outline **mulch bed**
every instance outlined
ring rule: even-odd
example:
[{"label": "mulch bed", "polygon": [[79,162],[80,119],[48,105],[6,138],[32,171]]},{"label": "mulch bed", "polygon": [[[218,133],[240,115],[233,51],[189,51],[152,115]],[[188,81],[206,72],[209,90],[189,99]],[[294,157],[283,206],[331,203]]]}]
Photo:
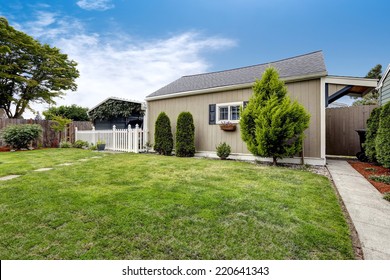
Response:
[{"label": "mulch bed", "polygon": [[383,193],[390,192],[390,185],[385,183],[374,181],[368,178],[372,175],[383,175],[390,176],[390,169],[379,166],[373,163],[369,163],[357,161],[348,161],[350,165],[368,180],[379,192],[383,194]]},{"label": "mulch bed", "polygon": [[0,146],[0,152],[9,152],[11,150],[10,147],[6,146]]}]

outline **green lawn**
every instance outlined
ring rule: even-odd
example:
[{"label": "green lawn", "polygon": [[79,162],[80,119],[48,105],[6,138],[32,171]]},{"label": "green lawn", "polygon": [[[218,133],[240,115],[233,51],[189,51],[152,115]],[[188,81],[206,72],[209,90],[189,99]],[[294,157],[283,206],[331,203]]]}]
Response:
[{"label": "green lawn", "polygon": [[[354,259],[354,254],[348,228],[331,185],[327,178],[304,171],[255,165],[241,162],[169,157],[138,154],[104,154],[104,158],[89,159],[85,162],[75,161],[81,157],[97,156],[97,152],[67,149],[0,154],[0,169],[2,174],[10,174],[7,164],[12,164],[13,174],[21,170],[26,175],[9,181],[0,181],[0,259]],[[71,166],[55,166],[54,170],[43,172],[25,172],[33,167],[47,167],[72,160],[77,163]]]}]

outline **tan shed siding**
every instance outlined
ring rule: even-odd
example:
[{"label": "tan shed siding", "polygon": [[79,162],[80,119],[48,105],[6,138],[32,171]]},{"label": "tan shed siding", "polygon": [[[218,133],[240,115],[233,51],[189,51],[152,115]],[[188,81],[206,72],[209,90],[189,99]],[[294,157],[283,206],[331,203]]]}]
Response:
[{"label": "tan shed siding", "polygon": [[[209,125],[209,104],[213,104],[248,101],[252,93],[252,88],[234,90],[197,95],[150,101],[148,103],[148,118],[149,138],[151,143],[154,143],[154,124],[160,112],[166,112],[171,121],[173,133],[176,133],[176,123],[178,115],[184,111],[191,112],[194,118],[195,130],[195,143],[197,151],[215,151],[216,146],[222,142],[228,143],[232,148],[232,153],[240,153],[249,154],[245,144],[241,139],[239,124],[236,131],[232,132],[222,131],[218,125]],[[320,157],[320,79],[305,81],[286,84],[292,98],[304,105],[311,115],[310,127],[306,132],[306,136],[304,148],[306,157]]]}]

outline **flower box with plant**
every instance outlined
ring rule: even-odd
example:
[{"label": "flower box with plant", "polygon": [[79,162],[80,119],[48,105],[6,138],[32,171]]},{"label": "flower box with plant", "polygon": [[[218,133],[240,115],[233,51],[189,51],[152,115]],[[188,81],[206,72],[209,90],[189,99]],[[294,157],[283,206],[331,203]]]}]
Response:
[{"label": "flower box with plant", "polygon": [[226,122],[221,122],[220,125],[221,130],[228,131],[235,131],[236,129],[236,124],[234,123],[232,123],[228,121]]},{"label": "flower box with plant", "polygon": [[96,146],[98,151],[102,151],[105,150],[106,142],[103,140],[98,140],[96,144]]},{"label": "flower box with plant", "polygon": [[231,153],[231,149],[230,144],[229,146],[226,142],[222,142],[224,143],[220,143],[216,148],[217,150],[217,154],[219,158],[223,160],[227,159],[227,158],[230,154]]}]

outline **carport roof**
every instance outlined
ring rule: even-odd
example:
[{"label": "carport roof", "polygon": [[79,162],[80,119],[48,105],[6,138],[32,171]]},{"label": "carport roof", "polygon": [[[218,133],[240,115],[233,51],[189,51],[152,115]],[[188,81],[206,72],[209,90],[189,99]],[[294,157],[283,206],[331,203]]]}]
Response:
[{"label": "carport roof", "polygon": [[[358,97],[362,97],[376,88],[379,79],[360,78],[356,77],[338,76],[327,76],[325,81],[326,87],[325,91],[326,97],[326,106],[331,103],[337,100],[346,95]],[[328,84],[337,85],[341,85],[345,87],[336,92],[331,95],[328,94]]]}]

